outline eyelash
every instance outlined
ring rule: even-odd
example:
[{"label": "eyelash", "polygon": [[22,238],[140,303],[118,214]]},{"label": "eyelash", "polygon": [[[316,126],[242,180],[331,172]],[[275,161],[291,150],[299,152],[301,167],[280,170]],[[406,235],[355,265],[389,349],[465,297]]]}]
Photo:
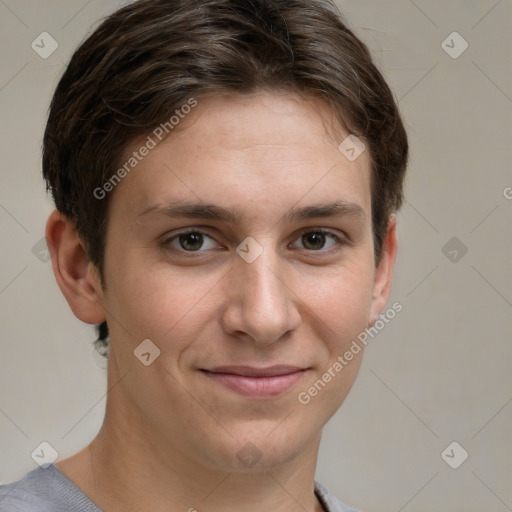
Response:
[{"label": "eyelash", "polygon": [[[294,240],[298,240],[306,234],[322,234],[330,236],[335,242],[333,246],[327,249],[320,249],[316,250],[308,249],[301,249],[310,253],[329,254],[334,251],[339,250],[350,241],[345,236],[341,236],[323,228],[304,228]],[[194,255],[207,252],[208,250],[187,251],[181,248],[172,247],[171,242],[177,239],[181,236],[189,234],[200,234],[214,240],[214,238],[207,233],[196,228],[191,228],[179,232],[165,239],[161,244],[164,249],[167,249],[180,254],[185,254],[190,255],[187,257],[199,257]]]}]

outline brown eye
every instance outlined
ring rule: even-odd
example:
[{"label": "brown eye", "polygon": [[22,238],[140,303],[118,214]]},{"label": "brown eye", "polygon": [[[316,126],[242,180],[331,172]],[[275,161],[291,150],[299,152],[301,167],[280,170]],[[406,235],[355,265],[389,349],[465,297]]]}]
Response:
[{"label": "brown eye", "polygon": [[325,234],[316,232],[313,232],[302,235],[302,242],[305,248],[309,250],[315,250],[322,249],[325,244],[326,239]]},{"label": "brown eye", "polygon": [[186,233],[188,234],[183,234],[178,237],[179,243],[182,249],[189,251],[196,251],[202,247],[203,243],[203,235],[199,233]]},{"label": "brown eye", "polygon": [[312,231],[306,231],[300,236],[295,244],[299,243],[303,247],[298,246],[297,248],[304,249],[310,251],[319,251],[330,248],[337,245],[341,246],[343,241],[342,239],[335,234],[327,231],[316,230]]},{"label": "brown eye", "polygon": [[166,239],[162,244],[164,247],[169,246],[174,250],[184,252],[204,252],[211,249],[219,248],[219,246],[212,237],[199,231],[194,231],[190,230],[190,231],[178,233],[173,236]]}]

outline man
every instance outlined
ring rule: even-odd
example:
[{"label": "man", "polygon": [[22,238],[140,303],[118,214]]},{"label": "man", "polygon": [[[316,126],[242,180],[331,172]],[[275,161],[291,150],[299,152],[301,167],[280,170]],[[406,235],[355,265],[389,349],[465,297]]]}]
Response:
[{"label": "man", "polygon": [[408,142],[393,96],[362,42],[346,27],[330,3],[317,0],[141,0],[110,15],[76,51],[54,94],[44,139],[43,173],[57,206],[47,221],[46,234],[56,280],[75,315],[83,322],[100,325],[108,355],[108,396],[104,422],[96,438],[78,454],[32,471],[19,481],[0,487],[0,511],[124,511],[352,511],[314,479],[322,428],[343,402],[357,375],[363,350],[351,350],[358,336],[379,319],[389,297],[396,254],[396,210],[401,206]]}]

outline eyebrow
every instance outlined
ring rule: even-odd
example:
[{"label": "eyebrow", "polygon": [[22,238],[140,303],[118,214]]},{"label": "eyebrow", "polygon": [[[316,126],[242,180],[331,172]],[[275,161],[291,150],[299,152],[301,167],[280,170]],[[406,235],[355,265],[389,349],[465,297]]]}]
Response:
[{"label": "eyebrow", "polygon": [[[232,209],[213,204],[199,202],[179,201],[171,201],[164,204],[157,204],[149,207],[141,211],[137,216],[138,221],[145,217],[154,215],[175,218],[193,218],[215,220],[233,224],[240,224],[243,218],[243,214]],[[315,204],[303,207],[294,207],[284,216],[284,220],[289,222],[320,218],[339,216],[353,216],[358,218],[363,222],[366,216],[363,208],[355,203],[344,200],[339,200],[329,203]]]}]

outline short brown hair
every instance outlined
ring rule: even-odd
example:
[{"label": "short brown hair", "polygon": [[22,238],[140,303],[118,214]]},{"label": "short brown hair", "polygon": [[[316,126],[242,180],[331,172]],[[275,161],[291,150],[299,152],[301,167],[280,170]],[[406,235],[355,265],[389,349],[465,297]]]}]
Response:
[{"label": "short brown hair", "polygon": [[190,99],[213,93],[251,93],[264,89],[305,93],[327,100],[342,127],[365,141],[372,163],[371,185],[373,234],[376,264],[379,260],[390,214],[400,208],[403,200],[403,185],[408,153],[407,136],[394,98],[384,78],[374,64],[367,48],[346,25],[334,5],[327,0],[139,0],[113,12],[76,50],[59,82],[51,103],[43,144],[43,176],[59,211],[72,221],[105,285],[103,261],[110,194],[100,200],[93,192],[112,177],[127,146],[137,137],[149,133]]}]

